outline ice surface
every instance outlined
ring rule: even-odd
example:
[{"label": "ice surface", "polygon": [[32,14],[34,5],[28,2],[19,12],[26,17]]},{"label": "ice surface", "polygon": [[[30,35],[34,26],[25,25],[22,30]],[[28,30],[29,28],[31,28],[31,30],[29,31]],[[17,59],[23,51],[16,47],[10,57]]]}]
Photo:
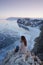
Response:
[{"label": "ice surface", "polygon": [[[24,35],[25,36],[27,40],[28,48],[30,50],[34,47],[34,43],[35,43],[34,39],[39,36],[40,32],[39,28],[35,27],[30,27],[28,26],[26,27],[30,29],[28,30],[26,30],[23,28],[22,27],[20,28],[17,23],[17,20],[13,21],[1,20],[0,21],[0,33],[2,33],[7,36],[9,35],[13,37],[14,37],[14,36],[19,38],[19,40],[17,40],[14,44],[10,45],[7,49],[0,50],[0,59],[1,61],[2,57],[3,59],[6,54],[6,50],[10,50],[14,49],[14,48],[17,44],[20,45],[20,41],[19,43],[20,39],[20,36]],[[1,37],[0,39],[1,41]],[[1,53],[2,53],[2,54],[1,55]]]}]

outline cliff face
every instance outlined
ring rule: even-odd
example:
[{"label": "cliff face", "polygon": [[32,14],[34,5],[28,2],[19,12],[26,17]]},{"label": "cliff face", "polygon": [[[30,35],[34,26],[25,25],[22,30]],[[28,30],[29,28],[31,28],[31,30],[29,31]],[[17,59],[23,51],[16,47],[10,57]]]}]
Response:
[{"label": "cliff face", "polygon": [[39,55],[39,57],[43,62],[43,24],[40,29],[41,31],[40,36],[39,37],[35,39],[35,43],[36,42],[34,46],[33,51],[38,57]]}]

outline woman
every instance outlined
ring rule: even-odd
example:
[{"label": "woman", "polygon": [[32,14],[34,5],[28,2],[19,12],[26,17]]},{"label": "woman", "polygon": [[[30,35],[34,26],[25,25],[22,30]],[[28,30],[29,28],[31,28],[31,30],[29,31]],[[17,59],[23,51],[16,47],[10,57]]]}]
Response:
[{"label": "woman", "polygon": [[26,36],[21,36],[21,40],[20,51],[18,51],[22,54],[24,54],[24,60],[27,60],[29,56],[30,58],[31,54],[29,50],[28,49],[27,45],[27,41],[25,37]]},{"label": "woman", "polygon": [[17,52],[22,53],[22,54],[27,52],[27,41],[25,37],[23,36],[21,36],[20,44],[18,43],[20,45],[17,45],[14,51],[15,52]]},{"label": "woman", "polygon": [[21,36],[21,42],[20,40],[21,43],[19,51],[20,49],[20,53],[23,53],[21,54],[27,53],[27,41],[25,37],[26,36]]},{"label": "woman", "polygon": [[29,52],[27,46],[27,41],[25,37],[26,36],[21,36],[20,46],[17,46],[15,50],[15,52],[19,52],[19,54],[23,54],[25,59],[26,61],[27,59],[27,58],[31,56],[30,50]]}]

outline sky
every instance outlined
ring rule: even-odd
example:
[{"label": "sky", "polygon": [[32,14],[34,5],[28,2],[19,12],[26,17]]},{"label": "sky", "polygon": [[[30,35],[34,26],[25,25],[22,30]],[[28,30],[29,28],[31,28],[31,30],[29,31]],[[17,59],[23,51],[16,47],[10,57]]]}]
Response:
[{"label": "sky", "polygon": [[36,18],[43,18],[43,0],[0,0],[0,18],[15,17],[23,17]]}]

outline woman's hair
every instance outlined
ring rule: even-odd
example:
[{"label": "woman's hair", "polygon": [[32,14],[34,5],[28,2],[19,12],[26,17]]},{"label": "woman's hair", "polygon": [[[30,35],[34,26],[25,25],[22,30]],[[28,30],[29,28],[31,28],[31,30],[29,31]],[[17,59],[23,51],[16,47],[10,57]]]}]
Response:
[{"label": "woman's hair", "polygon": [[21,41],[23,41],[25,46],[27,46],[27,41],[25,37],[26,36],[21,36]]}]

